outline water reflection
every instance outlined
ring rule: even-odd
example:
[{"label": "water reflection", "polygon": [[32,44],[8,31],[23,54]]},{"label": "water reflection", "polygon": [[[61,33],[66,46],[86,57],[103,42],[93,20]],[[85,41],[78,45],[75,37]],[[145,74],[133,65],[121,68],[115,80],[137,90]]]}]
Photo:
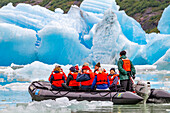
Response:
[{"label": "water reflection", "polygon": [[[22,111],[22,113],[32,112],[33,113],[40,112],[47,113],[51,112],[60,113],[169,113],[170,111],[170,104],[149,104],[143,105],[145,104],[129,105],[120,105],[104,106],[97,106],[93,105],[90,107],[86,106],[86,104],[90,104],[91,105],[90,103],[83,104],[80,101],[80,105],[75,106],[72,104],[66,107],[61,107],[53,106],[48,103],[44,107],[43,103],[37,104],[39,105],[29,104],[17,104],[17,105],[15,108],[14,106],[12,107],[7,105],[6,107],[8,108],[1,110],[2,113],[20,113],[18,112]],[[83,107],[84,106],[86,107]]]},{"label": "water reflection", "polygon": [[170,111],[170,104],[138,104],[136,105],[114,105],[113,108],[114,109],[113,112],[118,113],[169,113]]}]

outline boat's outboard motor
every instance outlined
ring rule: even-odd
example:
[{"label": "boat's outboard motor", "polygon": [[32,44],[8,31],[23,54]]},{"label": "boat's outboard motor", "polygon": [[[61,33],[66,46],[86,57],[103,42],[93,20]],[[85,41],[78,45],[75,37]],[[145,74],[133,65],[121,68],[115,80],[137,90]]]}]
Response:
[{"label": "boat's outboard motor", "polygon": [[136,93],[140,96],[144,98],[144,102],[145,104],[151,92],[150,83],[151,82],[138,81],[135,87]]}]

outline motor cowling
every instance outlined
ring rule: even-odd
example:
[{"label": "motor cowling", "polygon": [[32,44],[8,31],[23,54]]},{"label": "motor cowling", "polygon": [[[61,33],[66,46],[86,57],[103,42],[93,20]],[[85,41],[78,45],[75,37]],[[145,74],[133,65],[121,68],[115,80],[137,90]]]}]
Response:
[{"label": "motor cowling", "polygon": [[140,96],[144,98],[144,102],[145,104],[147,100],[150,95],[151,91],[151,89],[150,82],[138,81],[135,87],[136,93]]}]

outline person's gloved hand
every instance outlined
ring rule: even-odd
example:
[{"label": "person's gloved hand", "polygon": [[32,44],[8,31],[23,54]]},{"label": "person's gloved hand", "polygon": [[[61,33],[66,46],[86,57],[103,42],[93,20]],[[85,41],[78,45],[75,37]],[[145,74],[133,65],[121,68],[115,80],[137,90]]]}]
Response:
[{"label": "person's gloved hand", "polygon": [[127,72],[127,75],[130,77],[131,76],[130,72]]},{"label": "person's gloved hand", "polygon": [[132,78],[135,79],[135,75],[132,75]]}]

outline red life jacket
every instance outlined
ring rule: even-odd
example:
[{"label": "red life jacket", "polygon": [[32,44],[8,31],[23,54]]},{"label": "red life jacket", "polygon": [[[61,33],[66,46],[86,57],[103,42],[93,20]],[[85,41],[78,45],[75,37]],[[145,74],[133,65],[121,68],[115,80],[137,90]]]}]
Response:
[{"label": "red life jacket", "polygon": [[96,72],[97,74],[96,73],[97,77],[97,80],[96,85],[103,84],[108,84],[107,79],[108,73],[103,72],[101,73]]},{"label": "red life jacket", "polygon": [[59,73],[53,73],[54,80],[52,81],[52,85],[53,85],[57,87],[62,87],[62,85],[60,84],[64,83],[64,80],[62,79],[64,74],[65,73],[61,72]]},{"label": "red life jacket", "polygon": [[85,86],[89,86],[92,85],[94,78],[94,73],[91,71],[87,72],[84,74],[89,74],[90,78],[90,80],[81,82],[81,85]]},{"label": "red life jacket", "polygon": [[129,59],[127,57],[126,59],[122,59],[123,63],[123,69],[126,71],[131,71],[131,64]]},{"label": "red life jacket", "polygon": [[78,73],[74,73],[72,72],[67,75],[72,75],[73,77],[73,81],[72,79],[69,83],[69,86],[80,86],[80,82],[76,82],[76,80]]},{"label": "red life jacket", "polygon": [[66,74],[62,71],[66,82],[67,78]]},{"label": "red life jacket", "polygon": [[50,81],[51,77],[52,76],[54,71],[52,71],[52,73],[50,75],[48,80]]},{"label": "red life jacket", "polygon": [[[109,81],[111,86],[111,84],[112,84],[115,77],[117,76],[118,77],[118,81],[120,79],[118,74],[114,74],[112,78],[112,75],[108,75]],[[119,85],[119,81],[117,83],[117,85]]]}]

